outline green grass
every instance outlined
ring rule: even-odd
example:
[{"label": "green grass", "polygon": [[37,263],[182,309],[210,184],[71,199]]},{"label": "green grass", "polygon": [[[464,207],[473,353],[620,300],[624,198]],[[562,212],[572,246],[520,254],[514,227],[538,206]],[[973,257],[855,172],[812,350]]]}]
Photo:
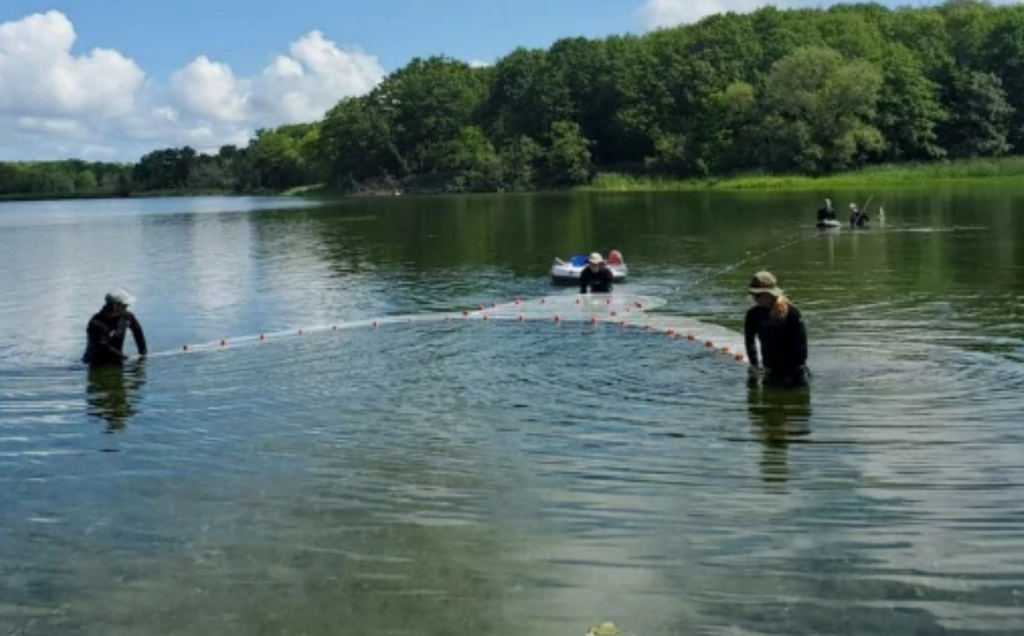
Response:
[{"label": "green grass", "polygon": [[751,175],[726,178],[692,179],[678,179],[636,176],[618,173],[599,173],[590,184],[576,189],[587,191],[683,191],[706,190],[798,190],[855,188],[867,185],[917,186],[940,182],[1020,179],[1024,184],[1024,156],[993,159],[984,159],[914,164],[880,165],[849,172],[819,177],[795,175]]}]

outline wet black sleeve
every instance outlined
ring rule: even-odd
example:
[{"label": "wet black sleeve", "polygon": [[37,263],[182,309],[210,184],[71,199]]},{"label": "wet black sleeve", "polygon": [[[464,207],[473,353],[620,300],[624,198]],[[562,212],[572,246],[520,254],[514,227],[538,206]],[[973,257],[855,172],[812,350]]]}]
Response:
[{"label": "wet black sleeve", "polygon": [[587,292],[588,285],[592,276],[592,273],[589,267],[584,267],[580,275],[580,293],[583,294]]},{"label": "wet black sleeve", "polygon": [[132,333],[138,351],[140,355],[148,355],[148,349],[143,328],[134,314],[131,314],[130,318],[129,327]]},{"label": "wet black sleeve", "polygon": [[744,326],[744,332],[746,352],[748,358],[751,365],[755,367],[759,365],[759,358],[756,343],[756,318],[753,307],[746,314]]},{"label": "wet black sleeve", "polygon": [[106,351],[117,359],[122,358],[122,353],[111,345],[109,338],[109,327],[100,320],[92,319],[87,326],[87,337],[92,346],[100,350]]},{"label": "wet black sleeve", "polygon": [[796,360],[799,365],[806,364],[808,353],[808,348],[806,328],[802,315],[799,309],[791,306],[789,318],[792,331],[793,343],[796,355]]}]

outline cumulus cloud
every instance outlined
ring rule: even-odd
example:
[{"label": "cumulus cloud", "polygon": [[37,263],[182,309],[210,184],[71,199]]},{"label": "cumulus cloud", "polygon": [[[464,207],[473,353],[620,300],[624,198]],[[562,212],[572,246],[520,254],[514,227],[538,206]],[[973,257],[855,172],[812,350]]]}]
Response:
[{"label": "cumulus cloud", "polygon": [[[765,6],[772,5],[780,9],[796,8],[822,7],[845,3],[816,0],[645,0],[641,6],[636,10],[635,15],[643,27],[650,30],[692,23],[710,15],[729,12],[744,13],[751,12]],[[993,0],[994,4],[1011,4],[1024,2],[1024,0]],[[880,0],[883,5],[894,6],[904,3],[893,0]],[[935,4],[941,0],[922,0],[913,4]]]},{"label": "cumulus cloud", "polygon": [[60,11],[48,11],[0,24],[0,159],[90,158],[132,160],[155,148],[186,145],[209,151],[227,143],[244,144],[256,128],[316,120],[342,97],[362,94],[372,89],[386,75],[376,57],[357,49],[342,48],[315,30],[290,43],[287,55],[279,55],[256,77],[238,77],[229,66],[201,54],[162,83],[148,77],[136,62],[114,50],[98,48],[82,54],[73,51],[76,35],[72,22]]},{"label": "cumulus cloud", "polygon": [[798,2],[774,2],[763,0],[646,0],[635,15],[646,29],[654,29],[696,22],[709,15],[728,12],[749,12],[770,4],[780,8],[802,4]]}]

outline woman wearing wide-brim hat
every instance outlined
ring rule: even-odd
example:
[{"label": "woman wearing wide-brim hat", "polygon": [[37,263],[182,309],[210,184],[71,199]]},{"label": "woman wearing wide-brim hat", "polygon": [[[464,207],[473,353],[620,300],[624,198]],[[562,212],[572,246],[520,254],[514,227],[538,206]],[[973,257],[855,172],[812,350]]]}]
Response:
[{"label": "woman wearing wide-brim hat", "polygon": [[807,383],[810,373],[806,365],[808,353],[806,330],[801,311],[788,300],[772,272],[760,271],[755,274],[750,282],[749,291],[756,304],[747,311],[745,319],[745,339],[747,356],[753,369],[763,369],[766,381],[791,386],[799,386]]}]

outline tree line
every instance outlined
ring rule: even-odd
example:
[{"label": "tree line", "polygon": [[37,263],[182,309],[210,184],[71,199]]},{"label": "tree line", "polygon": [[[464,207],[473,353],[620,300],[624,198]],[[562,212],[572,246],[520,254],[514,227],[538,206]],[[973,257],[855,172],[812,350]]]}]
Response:
[{"label": "tree line", "polygon": [[320,183],[338,191],[511,191],[584,185],[602,170],[674,178],[708,178],[760,173],[822,175],[878,164],[995,157],[1024,153],[1024,6],[953,0],[937,6],[891,9],[876,3],[838,5],[825,10],[763,8],[749,14],[717,14],[692,25],[603,39],[564,38],[547,49],[516,49],[491,66],[479,68],[443,56],[416,59],[392,73],[367,95],[340,100],[320,121],[259,130],[246,147],[225,146],[212,155],[185,148],[156,150],[130,166],[72,161],[0,164],[0,195],[29,192],[129,194],[175,190],[267,192]]}]

